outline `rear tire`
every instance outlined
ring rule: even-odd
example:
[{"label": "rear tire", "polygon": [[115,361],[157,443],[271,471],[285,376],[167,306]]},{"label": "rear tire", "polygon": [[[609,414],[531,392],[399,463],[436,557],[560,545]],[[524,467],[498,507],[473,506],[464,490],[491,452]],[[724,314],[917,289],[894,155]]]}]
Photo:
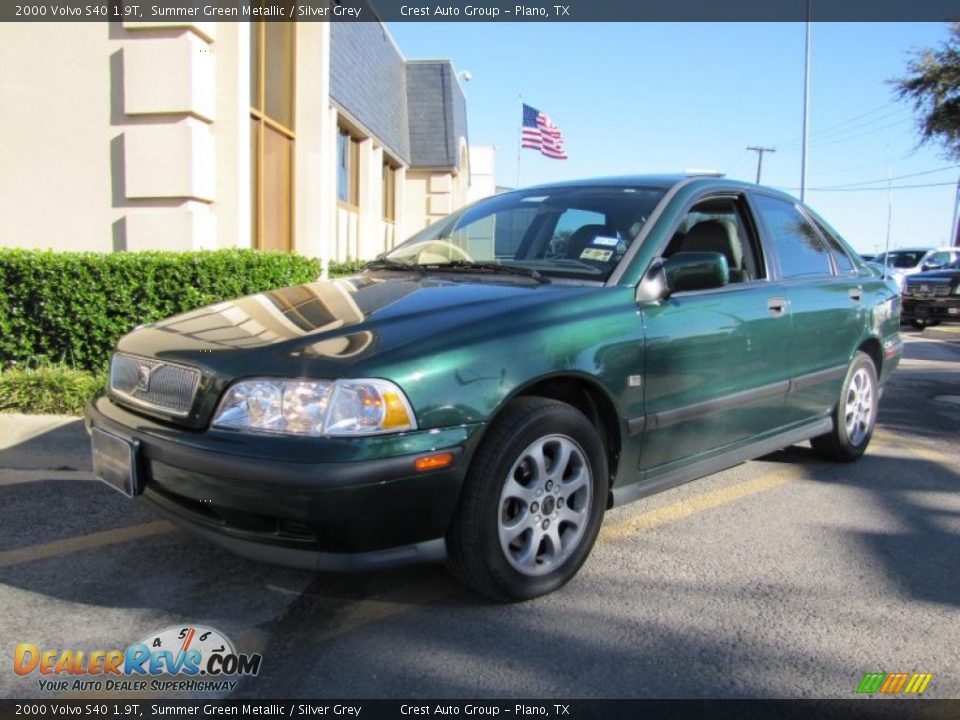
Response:
[{"label": "rear tire", "polygon": [[455,516],[447,536],[448,568],[452,575],[467,586],[498,601],[507,602],[530,599],[554,591],[572,579],[586,559],[596,539],[607,502],[608,468],[603,442],[596,429],[580,411],[565,403],[541,397],[522,397],[511,402],[484,437],[471,462]]},{"label": "rear tire", "polygon": [[859,350],[855,355],[845,378],[837,405],[833,412],[834,427],[831,432],[811,439],[811,443],[815,451],[829,459],[842,462],[851,462],[862,456],[870,442],[876,421],[879,397],[876,366],[870,356]]}]

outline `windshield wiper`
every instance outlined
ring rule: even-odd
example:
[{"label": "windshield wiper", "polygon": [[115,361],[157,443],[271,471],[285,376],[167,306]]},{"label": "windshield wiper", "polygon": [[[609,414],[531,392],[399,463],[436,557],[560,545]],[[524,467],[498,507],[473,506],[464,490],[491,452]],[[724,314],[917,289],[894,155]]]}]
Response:
[{"label": "windshield wiper", "polygon": [[542,284],[551,281],[535,269],[519,266],[507,265],[490,262],[478,262],[462,260],[455,260],[450,262],[440,263],[429,263],[420,265],[419,267],[435,270],[456,272],[460,271],[495,272],[517,275],[530,278]]},{"label": "windshield wiper", "polygon": [[411,271],[415,272],[419,275],[424,275],[420,265],[414,262],[400,260],[381,257],[365,263],[360,270],[392,270]]}]

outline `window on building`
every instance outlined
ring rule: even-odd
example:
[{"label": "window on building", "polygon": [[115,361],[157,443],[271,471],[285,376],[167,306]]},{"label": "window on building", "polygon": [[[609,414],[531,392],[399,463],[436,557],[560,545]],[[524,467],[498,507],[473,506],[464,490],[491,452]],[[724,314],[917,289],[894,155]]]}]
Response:
[{"label": "window on building", "polygon": [[383,220],[390,222],[394,222],[396,218],[396,178],[397,170],[390,162],[385,161],[383,165],[382,176]]},{"label": "window on building", "polygon": [[787,278],[816,275],[832,275],[832,269],[827,249],[817,232],[791,202],[764,195],[755,196],[759,214],[767,227],[776,250],[782,277]]},{"label": "window on building", "polygon": [[255,248],[266,250],[291,250],[293,246],[293,219],[294,131],[295,23],[282,22],[252,22],[250,63],[251,129],[252,226]]},{"label": "window on building", "polygon": [[337,155],[338,169],[338,199],[342,202],[352,206],[358,206],[359,186],[359,142],[348,130],[340,127],[338,137]]}]

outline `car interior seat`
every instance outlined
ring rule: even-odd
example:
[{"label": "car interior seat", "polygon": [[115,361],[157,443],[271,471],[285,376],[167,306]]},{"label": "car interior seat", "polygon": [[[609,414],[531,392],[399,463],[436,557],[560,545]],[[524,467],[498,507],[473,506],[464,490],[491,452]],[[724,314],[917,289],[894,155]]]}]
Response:
[{"label": "car interior seat", "polygon": [[679,252],[714,252],[723,254],[727,258],[730,274],[730,282],[741,282],[751,279],[749,271],[744,268],[742,249],[732,222],[716,219],[699,221],[685,234],[679,244]]}]

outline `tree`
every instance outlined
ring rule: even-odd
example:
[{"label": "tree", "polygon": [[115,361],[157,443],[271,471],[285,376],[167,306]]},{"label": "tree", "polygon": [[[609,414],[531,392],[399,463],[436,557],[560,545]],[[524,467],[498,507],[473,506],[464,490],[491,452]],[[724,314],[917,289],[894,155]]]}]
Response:
[{"label": "tree", "polygon": [[910,101],[919,117],[919,125],[923,142],[934,141],[941,144],[950,158],[960,160],[960,22],[951,23],[948,39],[937,48],[929,48],[917,51],[907,65],[908,76],[892,81],[899,98]]}]

